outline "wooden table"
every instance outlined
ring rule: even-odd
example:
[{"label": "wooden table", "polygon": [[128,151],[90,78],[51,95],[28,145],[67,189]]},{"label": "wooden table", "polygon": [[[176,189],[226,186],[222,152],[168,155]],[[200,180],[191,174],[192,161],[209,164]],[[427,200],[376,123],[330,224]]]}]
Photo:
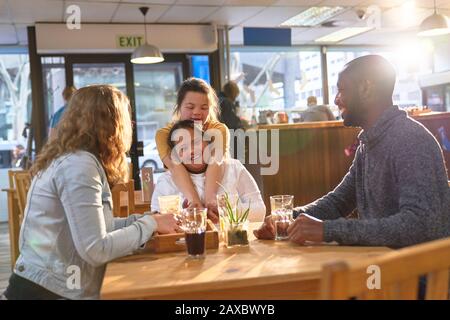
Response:
[{"label": "wooden table", "polygon": [[[134,192],[135,200],[135,213],[143,213],[147,211],[150,211],[150,202],[144,201],[142,199],[142,194],[141,190],[137,190]],[[121,197],[120,201],[121,207],[121,213],[126,215],[128,206],[128,198],[126,193],[122,192],[121,193]]]},{"label": "wooden table", "polygon": [[[249,248],[226,249],[221,242],[219,250],[208,250],[204,260],[188,260],[186,252],[159,254],[145,253],[122,258],[108,264],[101,292],[101,299],[293,299],[315,299],[319,298],[321,264],[339,259],[348,260],[360,259],[388,252],[390,249],[383,247],[349,247],[333,245],[325,246],[300,246],[287,242],[264,241],[255,239],[251,234]],[[252,223],[251,229],[260,225]]]}]

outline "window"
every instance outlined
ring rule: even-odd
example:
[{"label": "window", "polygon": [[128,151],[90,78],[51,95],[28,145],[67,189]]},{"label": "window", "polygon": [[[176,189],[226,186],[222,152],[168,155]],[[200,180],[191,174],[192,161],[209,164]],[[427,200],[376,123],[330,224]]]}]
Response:
[{"label": "window", "polygon": [[[396,104],[403,108],[422,105],[422,96],[420,87],[417,79],[422,74],[431,72],[431,58],[426,56],[425,51],[420,49],[414,50],[410,49],[406,52],[397,52],[393,50],[389,51],[382,51],[378,49],[370,49],[363,48],[344,51],[340,51],[336,49],[329,50],[327,54],[328,72],[328,84],[332,86],[336,85],[339,72],[343,69],[344,65],[354,59],[369,54],[378,54],[384,57],[393,65],[396,70],[397,76],[397,81],[394,89],[394,93],[393,97]],[[412,53],[420,51],[421,55]],[[330,102],[332,101],[330,95]]]},{"label": "window", "polygon": [[[288,50],[268,48],[267,51],[262,50],[254,51],[248,48],[235,48],[231,47],[231,80],[237,80],[237,83],[240,88],[240,95],[238,98],[241,108],[241,115],[250,120],[254,114],[257,117],[260,111],[267,110],[289,110],[293,108],[306,108],[306,98],[310,95],[317,89],[321,89],[321,79],[316,77],[314,82],[315,72],[310,72],[314,69],[320,69],[320,55],[317,54],[311,55],[311,50],[297,51],[293,51],[291,47]],[[322,103],[321,98],[319,98],[319,103]]]},{"label": "window", "polygon": [[331,91],[332,95],[336,95],[338,91],[337,88],[337,87],[338,86],[334,85],[330,88],[332,88]]},{"label": "window", "polygon": [[318,97],[322,97],[322,89],[316,89],[315,92],[315,96]]},{"label": "window", "polygon": [[64,59],[64,57],[43,57],[41,58],[43,81],[44,105],[45,107],[47,123],[47,128],[51,117],[58,109],[64,105],[64,101],[62,95],[62,93],[66,85]]},{"label": "window", "polygon": [[419,90],[417,91],[409,92],[408,95],[408,99],[414,101],[419,101],[417,100],[421,99],[421,91]]},{"label": "window", "polygon": [[[28,55],[25,50],[17,49],[17,52],[0,53],[0,139],[0,188],[9,188],[7,173],[9,169],[19,167],[22,159],[26,153],[27,139],[22,136],[26,123],[31,121],[31,96],[30,73]],[[0,196],[0,221],[7,221],[7,204],[6,193],[2,192]]]}]

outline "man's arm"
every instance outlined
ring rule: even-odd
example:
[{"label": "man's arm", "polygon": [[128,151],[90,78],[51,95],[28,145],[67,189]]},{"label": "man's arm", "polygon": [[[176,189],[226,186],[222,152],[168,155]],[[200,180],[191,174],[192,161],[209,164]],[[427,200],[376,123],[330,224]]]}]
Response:
[{"label": "man's arm", "polygon": [[336,241],[342,244],[351,245],[355,244],[362,245],[379,246],[402,247],[428,241],[442,237],[448,236],[450,210],[448,206],[448,186],[446,186],[446,176],[442,153],[434,138],[430,137],[420,137],[416,139],[409,139],[409,143],[393,147],[392,151],[394,156],[395,180],[399,189],[399,212],[388,217],[377,219],[360,220],[352,219],[348,220],[342,219],[331,221],[324,221],[324,241]]},{"label": "man's arm", "polygon": [[336,219],[347,216],[349,214],[356,208],[356,192],[355,188],[356,170],[360,156],[360,149],[358,148],[351,166],[348,172],[338,186],[332,191],[323,197],[307,205],[295,208],[294,215],[296,217],[301,213],[306,213],[322,220],[329,220]]}]

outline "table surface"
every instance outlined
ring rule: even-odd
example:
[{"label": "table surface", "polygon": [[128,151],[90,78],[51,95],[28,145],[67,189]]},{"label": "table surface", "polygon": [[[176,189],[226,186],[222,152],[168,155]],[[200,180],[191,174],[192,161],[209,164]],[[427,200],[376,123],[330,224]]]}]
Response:
[{"label": "table surface", "polygon": [[[188,260],[186,252],[157,254],[143,253],[121,258],[108,264],[100,296],[104,299],[130,299],[151,298],[158,299],[178,295],[189,297],[190,293],[220,290],[236,290],[251,286],[256,286],[313,280],[320,280],[321,267],[325,263],[337,260],[343,260],[347,261],[375,256],[391,250],[385,247],[354,247],[331,245],[299,246],[286,241],[279,241],[257,240],[250,231],[250,246],[226,249],[221,242],[218,250],[207,250],[206,258],[201,260]],[[251,223],[250,229],[258,227],[260,223]]]}]

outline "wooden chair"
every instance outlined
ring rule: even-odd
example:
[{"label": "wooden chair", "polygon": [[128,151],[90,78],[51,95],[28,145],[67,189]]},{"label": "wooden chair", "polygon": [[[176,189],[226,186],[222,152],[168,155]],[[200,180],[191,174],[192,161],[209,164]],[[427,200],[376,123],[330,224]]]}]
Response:
[{"label": "wooden chair", "polygon": [[[115,185],[112,189],[113,213],[114,217],[126,217],[135,212],[135,205],[134,184],[134,180],[130,179],[127,183],[120,183]],[[127,210],[125,214],[121,209],[121,193],[123,192],[127,193]]]},{"label": "wooden chair", "polygon": [[19,209],[21,214],[20,215],[20,223],[22,223],[23,217],[24,216],[27,199],[28,190],[29,190],[31,183],[31,176],[29,172],[27,171],[23,171],[21,172],[17,172],[14,176],[14,180],[16,188],[18,203]]},{"label": "wooden chair", "polygon": [[132,179],[133,177],[133,165],[130,161],[128,164],[128,169],[129,179]]},{"label": "wooden chair", "polygon": [[[9,188],[2,190],[7,192],[8,206],[8,222],[10,242],[10,251],[11,267],[13,268],[20,252],[19,249],[19,239],[20,229],[23,218],[25,205],[26,205],[26,196],[28,189],[25,180],[31,180],[31,178],[28,171],[18,170],[9,170],[8,172]],[[21,198],[25,200],[25,201],[20,202],[16,181],[18,181],[20,185],[21,195],[25,194],[25,196]]]},{"label": "wooden chair", "polygon": [[[426,276],[426,287],[425,300],[445,300],[449,298],[450,241],[450,237],[402,249],[362,261],[349,263],[339,261],[325,265],[322,270],[321,294],[323,299],[348,299],[355,298],[359,299],[414,300],[418,298],[419,282],[419,276]],[[379,287],[376,287],[377,283],[373,280],[379,275]]]}]

